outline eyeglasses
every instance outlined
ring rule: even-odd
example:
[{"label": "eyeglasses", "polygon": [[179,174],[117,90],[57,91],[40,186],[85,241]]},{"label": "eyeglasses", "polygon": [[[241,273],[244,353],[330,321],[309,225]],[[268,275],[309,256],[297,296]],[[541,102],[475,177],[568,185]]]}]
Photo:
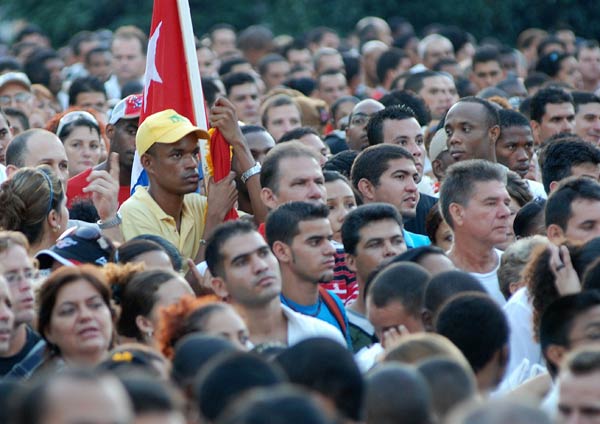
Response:
[{"label": "eyeglasses", "polygon": [[99,126],[97,121],[91,113],[84,111],[74,111],[68,113],[61,118],[59,122],[58,127],[55,134],[60,135],[66,126],[80,120],[89,122],[95,125],[95,126]]},{"label": "eyeglasses", "polygon": [[13,100],[18,104],[22,104],[25,103],[30,100],[32,95],[29,93],[24,92],[20,92],[12,96],[8,95],[4,95],[0,96],[0,104],[4,106],[7,106],[11,104]]},{"label": "eyeglasses", "polygon": [[355,114],[354,116],[353,114],[351,121],[350,120],[350,125],[357,126],[362,126],[366,125],[369,119],[369,116],[362,114]]}]

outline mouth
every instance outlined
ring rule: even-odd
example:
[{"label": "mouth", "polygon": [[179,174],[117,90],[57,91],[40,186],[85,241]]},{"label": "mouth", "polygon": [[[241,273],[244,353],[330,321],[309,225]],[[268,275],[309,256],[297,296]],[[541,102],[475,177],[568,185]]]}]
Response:
[{"label": "mouth", "polygon": [[465,153],[461,151],[450,151],[450,154],[453,159],[457,162],[463,159],[465,155]]},{"label": "mouth", "polygon": [[5,342],[10,340],[11,336],[11,328],[7,327],[0,327],[0,341]]},{"label": "mouth", "polygon": [[409,196],[411,197],[407,197],[402,200],[403,203],[411,207],[416,207],[418,201],[416,196]]},{"label": "mouth", "polygon": [[276,280],[275,276],[270,274],[262,277],[257,281],[255,285],[256,287],[260,287],[262,288],[270,286],[274,284]]},{"label": "mouth", "polygon": [[77,333],[81,338],[86,339],[94,338],[100,335],[100,331],[98,328],[94,327],[86,327]]},{"label": "mouth", "polygon": [[188,183],[192,184],[197,184],[199,181],[199,176],[198,174],[194,174],[183,178]]}]

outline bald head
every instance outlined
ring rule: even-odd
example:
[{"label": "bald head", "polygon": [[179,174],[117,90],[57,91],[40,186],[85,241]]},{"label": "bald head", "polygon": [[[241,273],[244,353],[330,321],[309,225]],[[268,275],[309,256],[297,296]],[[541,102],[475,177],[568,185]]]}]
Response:
[{"label": "bald head", "polygon": [[61,141],[55,134],[43,129],[32,129],[23,132],[13,139],[9,144],[6,151],[6,156],[7,174],[9,178],[19,169],[25,167],[35,167],[41,165],[46,165],[50,166],[61,180],[65,188],[68,177],[68,161],[64,147]]},{"label": "bald head", "polygon": [[350,150],[354,150],[359,151],[368,146],[368,140],[366,130],[367,123],[370,117],[377,112],[385,108],[383,104],[373,99],[365,99],[355,105],[349,117],[349,123],[346,132],[346,140]]}]

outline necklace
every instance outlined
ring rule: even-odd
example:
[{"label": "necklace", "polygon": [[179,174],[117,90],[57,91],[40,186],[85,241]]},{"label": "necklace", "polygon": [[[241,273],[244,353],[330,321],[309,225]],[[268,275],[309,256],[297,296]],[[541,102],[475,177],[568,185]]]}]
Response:
[{"label": "necklace", "polygon": [[294,305],[290,304],[290,302],[294,302],[287,299],[282,295],[281,296],[282,303],[288,307],[296,312],[300,313],[304,315],[315,317],[319,315],[321,308],[322,303],[323,303],[320,295],[319,295],[317,304],[317,308],[315,312],[303,312],[298,310]]}]

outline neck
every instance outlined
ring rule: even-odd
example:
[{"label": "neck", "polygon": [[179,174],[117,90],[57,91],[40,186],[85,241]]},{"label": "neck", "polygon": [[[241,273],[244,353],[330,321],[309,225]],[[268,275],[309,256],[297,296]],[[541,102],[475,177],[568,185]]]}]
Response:
[{"label": "neck", "polygon": [[30,251],[34,254],[44,249],[48,249],[55,244],[58,237],[68,228],[57,228],[56,231],[49,226],[48,224],[44,224],[42,236],[38,241],[30,244]]},{"label": "neck", "polygon": [[598,87],[600,84],[600,80],[598,79],[586,79],[582,78],[583,88],[583,90],[588,91],[595,91]]},{"label": "neck", "polygon": [[366,315],[365,292],[365,286],[363,281],[361,277],[356,272],[356,280],[358,287],[358,296],[356,300],[351,304],[346,307],[364,316]]},{"label": "neck", "polygon": [[318,283],[307,281],[301,278],[285,266],[281,266],[283,284],[282,293],[284,297],[298,304],[305,306],[314,305],[318,300],[319,293],[318,288]]},{"label": "neck", "polygon": [[236,304],[236,309],[238,309],[243,317],[248,327],[251,339],[256,344],[268,341],[278,341],[287,345],[287,320],[283,313],[278,295],[267,304],[256,307],[244,305]]},{"label": "neck", "polygon": [[454,242],[449,252],[448,256],[457,267],[463,271],[479,273],[486,273],[491,271],[497,266],[498,260],[498,256],[494,249],[493,245],[490,245],[471,238],[465,239],[455,236]]},{"label": "neck", "polygon": [[94,367],[104,360],[106,357],[108,352],[106,350],[102,350],[96,352],[85,354],[69,356],[62,355],[62,358],[67,364],[80,367],[83,366],[88,367]]},{"label": "neck", "polygon": [[19,324],[14,330],[11,336],[10,346],[8,351],[0,355],[0,357],[10,357],[18,354],[24,348],[27,339],[27,335],[26,324]]},{"label": "neck", "polygon": [[164,191],[158,185],[150,183],[148,190],[148,192],[153,199],[160,207],[164,212],[174,218],[179,229],[179,227],[181,220],[181,214],[182,212],[184,195],[176,194]]}]

